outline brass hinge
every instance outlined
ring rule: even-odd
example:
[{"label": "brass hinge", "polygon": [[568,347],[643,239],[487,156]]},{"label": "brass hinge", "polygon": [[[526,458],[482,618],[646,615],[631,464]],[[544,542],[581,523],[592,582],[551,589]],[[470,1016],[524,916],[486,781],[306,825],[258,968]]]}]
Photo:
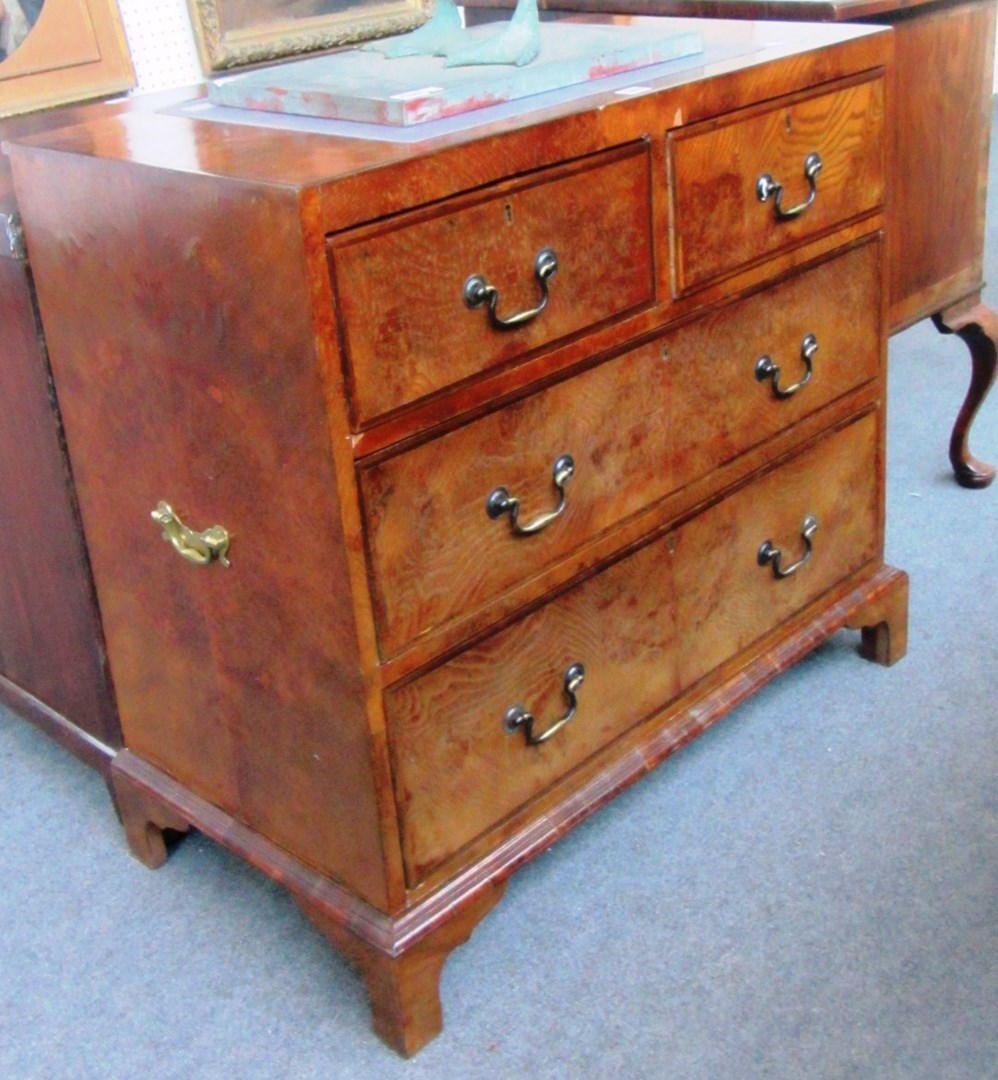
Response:
[{"label": "brass hinge", "polygon": [[27,254],[23,230],[19,213],[15,212],[9,214],[0,212],[0,227],[3,239],[0,253],[19,261],[26,261]]}]

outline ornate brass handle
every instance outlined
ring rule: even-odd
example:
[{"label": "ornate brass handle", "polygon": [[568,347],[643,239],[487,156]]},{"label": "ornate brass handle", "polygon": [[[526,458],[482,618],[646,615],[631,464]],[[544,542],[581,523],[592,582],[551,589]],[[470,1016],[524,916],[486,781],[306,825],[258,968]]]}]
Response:
[{"label": "ornate brass handle", "polygon": [[541,300],[534,308],[503,318],[498,315],[496,310],[499,302],[499,293],[497,287],[488,283],[484,277],[476,274],[468,278],[464,287],[464,300],[469,308],[476,308],[487,302],[489,319],[493,327],[500,330],[516,329],[531,321],[546,307],[549,298],[548,280],[558,268],[558,260],[552,249],[543,249],[538,255],[535,261],[534,272],[541,289]]},{"label": "ornate brass handle", "polygon": [[486,503],[486,510],[489,517],[494,520],[507,513],[510,517],[511,529],[515,535],[530,535],[540,532],[561,515],[565,509],[567,501],[565,486],[574,474],[574,461],[570,455],[561,455],[553,464],[553,482],[560,495],[559,503],[554,510],[540,515],[528,524],[522,525],[518,522],[519,499],[511,495],[505,487],[498,487],[491,492]]},{"label": "ornate brass handle", "polygon": [[576,713],[578,704],[576,695],[585,677],[585,669],[583,663],[575,662],[567,670],[564,677],[564,689],[569,705],[566,714],[540,734],[535,736],[533,729],[536,718],[522,705],[512,705],[505,714],[504,721],[505,730],[511,733],[522,727],[527,745],[538,745],[548,740],[572,720]]},{"label": "ornate brass handle", "polygon": [[177,552],[188,561],[200,565],[206,565],[217,560],[224,567],[231,566],[227,556],[230,540],[227,530],[218,524],[200,532],[196,532],[184,525],[169,504],[161,500],[151,514],[151,518],[161,527],[164,540],[169,541]]},{"label": "ornate brass handle", "polygon": [[813,547],[813,537],[818,528],[818,522],[816,517],[810,514],[804,518],[801,528],[801,534],[805,547],[804,555],[796,562],[784,568],[782,564],[782,552],[768,540],[764,541],[758,552],[758,562],[760,566],[771,564],[775,579],[787,578],[797,572],[810,558]]},{"label": "ornate brass handle", "polygon": [[818,152],[810,152],[805,159],[803,171],[809,185],[809,192],[806,201],[788,209],[782,208],[783,185],[776,181],[768,173],[760,176],[757,182],[756,190],[759,201],[765,203],[772,196],[776,220],[788,220],[800,216],[816,199],[816,181],[822,167],[822,162]]},{"label": "ornate brass handle", "polygon": [[801,356],[805,369],[805,373],[799,381],[785,388],[779,387],[780,367],[767,355],[760,357],[756,363],[755,374],[758,381],[763,381],[767,378],[771,379],[774,396],[781,399],[791,397],[804,387],[812,379],[813,369],[813,360],[818,348],[816,337],[812,334],[807,334],[803,339],[801,345]]}]

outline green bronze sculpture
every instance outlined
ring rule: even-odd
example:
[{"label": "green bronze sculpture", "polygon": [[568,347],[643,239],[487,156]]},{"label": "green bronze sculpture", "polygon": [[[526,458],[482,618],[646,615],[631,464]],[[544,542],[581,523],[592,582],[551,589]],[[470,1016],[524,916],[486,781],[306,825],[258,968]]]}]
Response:
[{"label": "green bronze sculpture", "polygon": [[512,19],[498,32],[472,42],[466,40],[461,17],[453,0],[436,0],[432,17],[426,24],[409,33],[380,42],[370,43],[367,48],[381,52],[388,58],[428,55],[444,56],[446,67],[493,64],[523,66],[530,63],[537,56],[540,46],[539,18],[537,0],[518,0]]}]

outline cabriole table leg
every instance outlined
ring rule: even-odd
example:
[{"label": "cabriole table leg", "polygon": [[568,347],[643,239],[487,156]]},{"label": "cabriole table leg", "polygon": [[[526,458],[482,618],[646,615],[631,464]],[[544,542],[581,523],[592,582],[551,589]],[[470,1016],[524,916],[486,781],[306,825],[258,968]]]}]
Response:
[{"label": "cabriole table leg", "polygon": [[965,343],[971,352],[972,368],[970,386],[953,428],[950,443],[950,459],[958,484],[968,488],[984,488],[991,484],[996,472],[995,467],[974,457],[969,450],[969,431],[975,417],[995,380],[996,372],[996,342],[998,338],[998,315],[983,303],[968,307],[960,306],[942,311],[933,316],[933,323],[942,334],[957,334]]}]

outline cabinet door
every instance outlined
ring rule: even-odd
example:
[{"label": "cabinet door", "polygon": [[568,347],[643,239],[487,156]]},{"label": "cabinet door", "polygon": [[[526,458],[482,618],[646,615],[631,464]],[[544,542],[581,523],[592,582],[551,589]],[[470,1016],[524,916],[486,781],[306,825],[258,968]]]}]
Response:
[{"label": "cabinet door", "polygon": [[[81,728],[107,746],[120,746],[120,734],[104,656],[104,646],[80,525],[76,514],[70,475],[62,446],[58,417],[51,400],[47,364],[37,336],[36,319],[27,273],[20,261],[0,256],[0,401],[7,403],[0,428],[0,529],[5,541],[0,547],[0,676]],[[18,698],[13,707],[20,709],[25,703]]]},{"label": "cabinet door", "polygon": [[991,128],[996,6],[992,0],[920,7],[916,19],[901,10],[886,17],[895,22],[895,121],[891,126],[892,226],[888,248],[889,323],[893,332],[970,294],[982,284],[990,132]]},{"label": "cabinet door", "polygon": [[130,88],[136,84],[115,0],[45,0],[36,21],[27,37],[0,65],[0,117],[102,96]]}]

